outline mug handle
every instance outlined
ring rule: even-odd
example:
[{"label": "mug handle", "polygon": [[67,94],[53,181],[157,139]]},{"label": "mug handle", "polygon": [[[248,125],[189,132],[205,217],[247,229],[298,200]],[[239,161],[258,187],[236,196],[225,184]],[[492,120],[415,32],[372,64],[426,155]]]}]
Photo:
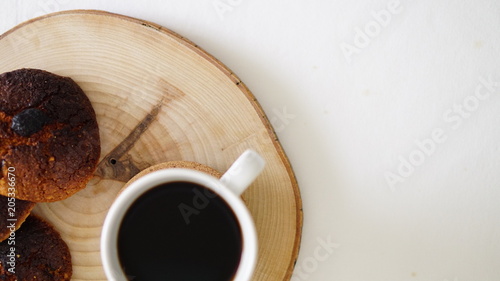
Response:
[{"label": "mug handle", "polygon": [[243,154],[242,153],[221,178],[220,181],[230,189],[234,193],[239,196],[243,193],[262,171],[265,165],[265,161],[256,151],[252,150],[246,150]]}]

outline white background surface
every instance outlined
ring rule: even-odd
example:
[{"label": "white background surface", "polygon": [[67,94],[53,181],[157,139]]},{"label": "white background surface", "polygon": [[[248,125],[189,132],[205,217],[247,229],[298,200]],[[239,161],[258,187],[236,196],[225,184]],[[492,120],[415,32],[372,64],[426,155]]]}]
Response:
[{"label": "white background surface", "polygon": [[495,281],[500,279],[500,85],[500,19],[500,2],[492,0],[468,1],[348,0],[320,1],[211,0],[205,1],[183,0],[126,0],[117,1],[39,0],[27,1],[1,0],[0,34],[23,21],[46,13],[71,9],[100,9],[152,21],[176,32],[193,41],[232,69],[252,91],[267,113],[294,168],[301,189],[304,208],[304,223],[302,247],[293,280],[372,281]]}]

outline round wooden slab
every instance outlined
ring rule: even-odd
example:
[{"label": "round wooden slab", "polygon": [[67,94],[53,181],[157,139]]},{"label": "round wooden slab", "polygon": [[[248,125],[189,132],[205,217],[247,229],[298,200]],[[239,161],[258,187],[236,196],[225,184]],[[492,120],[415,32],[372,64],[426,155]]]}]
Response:
[{"label": "round wooden slab", "polygon": [[93,179],[85,189],[64,201],[37,205],[34,212],[52,223],[68,244],[72,254],[74,275],[72,280],[106,280],[101,265],[99,245],[101,228],[108,209],[124,184],[139,172],[153,165],[169,161],[194,161],[223,172],[247,148],[255,149],[266,159],[267,165],[263,173],[243,196],[255,220],[259,238],[259,258],[254,280],[289,280],[298,251],[302,224],[302,214],[299,190],[291,167],[263,111],[245,85],[221,63],[192,43],[161,26],[131,18],[99,11],[69,11],[48,15],[25,23],[0,36],[0,73],[20,68],[37,68],[73,78],[88,95],[97,113],[102,143],[101,161]]}]

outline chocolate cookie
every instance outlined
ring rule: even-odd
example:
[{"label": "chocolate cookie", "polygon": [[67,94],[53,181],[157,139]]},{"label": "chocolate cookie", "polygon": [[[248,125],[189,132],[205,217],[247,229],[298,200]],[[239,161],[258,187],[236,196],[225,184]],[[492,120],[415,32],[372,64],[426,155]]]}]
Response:
[{"label": "chocolate cookie", "polygon": [[17,280],[21,281],[28,280],[71,280],[72,272],[71,256],[68,247],[57,231],[53,229],[51,225],[34,215],[30,215],[19,229],[15,232],[15,236],[13,240],[7,240],[0,243],[0,280],[5,280],[10,281]]},{"label": "chocolate cookie", "polygon": [[35,202],[48,202],[62,200],[84,188],[94,173],[100,154],[100,143],[98,127],[94,110],[89,100],[83,91],[72,79],[56,75],[43,70],[31,69],[21,69],[0,74],[0,195],[7,195],[10,181],[7,177],[9,172],[15,179],[15,198]]},{"label": "chocolate cookie", "polygon": [[0,196],[0,242],[6,240],[10,236],[12,232],[18,229],[28,216],[35,205],[35,203],[21,200],[10,197]]}]

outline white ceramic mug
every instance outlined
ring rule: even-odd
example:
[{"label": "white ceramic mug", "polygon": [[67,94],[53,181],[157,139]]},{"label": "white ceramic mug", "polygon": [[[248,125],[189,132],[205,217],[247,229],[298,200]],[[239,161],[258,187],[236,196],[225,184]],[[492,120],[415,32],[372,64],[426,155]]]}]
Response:
[{"label": "white ceramic mug", "polygon": [[[161,185],[176,182],[190,182],[201,186],[218,195],[227,204],[234,214],[241,230],[242,240],[242,248],[240,261],[233,279],[235,281],[249,281],[253,274],[257,259],[257,236],[255,226],[251,215],[240,196],[263,170],[265,162],[259,154],[252,150],[247,150],[235,161],[224,175],[219,179],[205,173],[190,169],[172,168],[155,171],[141,177],[130,184],[116,199],[109,210],[103,226],[101,237],[101,255],[103,267],[108,280],[128,280],[122,269],[118,252],[118,236],[122,220],[133,203],[146,192]],[[158,214],[160,219],[162,214]]]}]

